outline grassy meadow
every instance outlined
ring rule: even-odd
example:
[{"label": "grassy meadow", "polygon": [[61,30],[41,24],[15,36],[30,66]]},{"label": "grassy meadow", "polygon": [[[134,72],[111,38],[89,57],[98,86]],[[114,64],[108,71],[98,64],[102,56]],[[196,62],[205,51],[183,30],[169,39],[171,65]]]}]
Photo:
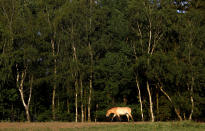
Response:
[{"label": "grassy meadow", "polygon": [[[180,123],[166,123],[162,122],[164,123],[154,123],[136,124],[128,124],[110,125],[106,126],[92,127],[81,129],[84,131],[117,131],[204,131],[205,129],[205,125],[203,124]],[[71,130],[74,131],[79,130],[74,128],[74,129]]]},{"label": "grassy meadow", "polygon": [[0,131],[47,131],[51,131],[55,130],[60,131],[204,131],[205,129],[205,124],[203,123],[189,122],[157,122],[153,123],[149,122],[129,122],[131,123],[123,122],[109,122],[89,123],[75,123],[57,122],[49,122],[44,123],[0,123]]}]

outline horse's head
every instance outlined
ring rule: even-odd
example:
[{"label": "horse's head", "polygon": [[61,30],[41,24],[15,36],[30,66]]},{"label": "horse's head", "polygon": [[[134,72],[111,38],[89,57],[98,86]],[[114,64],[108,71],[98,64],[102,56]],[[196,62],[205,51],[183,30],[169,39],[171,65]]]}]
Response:
[{"label": "horse's head", "polygon": [[106,114],[106,118],[107,116],[108,118],[111,113],[109,109]]}]

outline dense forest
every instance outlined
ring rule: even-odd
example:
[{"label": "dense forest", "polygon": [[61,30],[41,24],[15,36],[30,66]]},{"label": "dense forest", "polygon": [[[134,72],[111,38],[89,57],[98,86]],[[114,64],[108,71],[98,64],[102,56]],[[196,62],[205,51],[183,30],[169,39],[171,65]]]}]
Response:
[{"label": "dense forest", "polygon": [[105,115],[108,108],[119,106],[131,107],[134,121],[157,121],[184,120],[205,121],[205,0],[0,0],[0,121],[74,121],[78,122],[93,121],[108,121]]}]

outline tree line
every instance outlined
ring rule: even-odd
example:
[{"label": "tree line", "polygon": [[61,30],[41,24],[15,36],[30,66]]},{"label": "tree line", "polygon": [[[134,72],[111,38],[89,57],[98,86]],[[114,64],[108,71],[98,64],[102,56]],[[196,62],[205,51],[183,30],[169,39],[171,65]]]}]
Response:
[{"label": "tree line", "polygon": [[193,0],[189,1],[183,0],[0,0],[0,117],[1,121],[89,121],[107,121],[105,116],[107,109],[116,106],[127,106],[132,108],[132,113],[135,121],[150,121],[187,120],[204,121],[205,103],[205,14],[205,2],[202,0]]}]

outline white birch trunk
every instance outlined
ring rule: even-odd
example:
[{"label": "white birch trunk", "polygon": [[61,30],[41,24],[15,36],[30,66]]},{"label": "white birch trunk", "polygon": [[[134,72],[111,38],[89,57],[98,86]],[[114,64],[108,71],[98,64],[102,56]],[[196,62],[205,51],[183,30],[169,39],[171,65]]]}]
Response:
[{"label": "white birch trunk", "polygon": [[[87,121],[87,104],[85,102],[84,109],[84,121]],[[84,97],[87,98],[87,91],[85,89],[84,93]]]},{"label": "white birch trunk", "polygon": [[96,104],[96,108],[95,115],[95,122],[97,122],[97,116],[98,104]]},{"label": "white birch trunk", "polygon": [[33,76],[31,76],[29,90],[30,90],[29,93],[29,97],[27,102],[26,104],[24,97],[24,93],[23,93],[24,91],[24,87],[23,89],[24,85],[24,82],[26,77],[27,69],[27,65],[26,68],[22,71],[21,76],[18,68],[18,65],[16,65],[17,72],[17,76],[16,81],[19,92],[20,92],[21,100],[25,109],[27,120],[29,122],[31,121],[30,116],[29,110],[30,102],[32,94],[32,88],[33,80]]},{"label": "white birch trunk", "polygon": [[56,83],[57,67],[57,60],[56,55],[59,53],[56,53],[55,43],[55,39],[56,33],[55,29],[53,29],[53,26],[50,19],[50,15],[47,6],[46,8],[47,14],[47,18],[48,24],[50,28],[51,32],[52,30],[54,34],[53,37],[54,38],[51,38],[52,56],[53,54],[54,60],[54,65],[53,63],[54,67],[53,71],[54,75],[54,82],[52,96],[52,119],[54,120],[56,119],[55,112],[56,112],[55,109],[55,105],[56,89]]},{"label": "white birch trunk", "polygon": [[192,116],[194,111],[194,105],[193,92],[194,81],[194,77],[192,77],[192,81],[191,85],[190,94],[191,108],[191,112],[189,116],[189,120],[192,120]]},{"label": "white birch trunk", "polygon": [[[155,120],[153,110],[153,105],[152,98],[150,90],[149,82],[147,80],[147,89],[149,97],[150,109],[151,121],[154,122]],[[149,37],[148,48],[147,52],[149,55],[153,55],[151,53],[151,48],[152,34],[152,25],[151,20],[149,17]],[[149,66],[149,57],[147,63]],[[148,16],[150,17],[152,16]]]},{"label": "white birch trunk", "polygon": [[[55,112],[56,112],[55,109],[55,104],[56,90],[56,82],[57,68],[56,70],[57,66],[57,60],[58,59],[54,58],[54,70],[53,68],[54,76],[54,83],[53,87],[52,100],[52,116],[54,121],[56,119]],[[53,39],[51,41],[52,49],[52,53],[53,57],[57,57],[55,55],[55,43]]]},{"label": "white birch trunk", "polygon": [[91,122],[91,104],[92,90],[92,74],[90,74],[90,78],[89,82],[90,84],[89,91],[88,104],[88,122]]},{"label": "white birch trunk", "polygon": [[141,94],[139,83],[136,75],[136,81],[138,92],[138,96],[140,104],[140,108],[142,120],[143,122],[144,120],[143,107],[142,105]]},{"label": "white birch trunk", "polygon": [[176,108],[173,103],[171,99],[168,94],[164,91],[162,87],[159,87],[161,92],[165,95],[170,102],[174,108],[175,112],[181,122],[183,120],[181,116],[180,115],[180,111],[177,109]]},{"label": "white birch trunk", "polygon": [[[93,72],[93,66],[92,68],[93,64],[93,57],[91,45],[90,40],[89,41],[88,45],[89,49],[90,53],[89,51],[90,55],[90,76],[89,85],[89,89],[88,104],[88,121],[91,122],[91,106],[92,92],[92,86]],[[91,32],[92,25],[92,21],[91,17],[89,19],[89,31]],[[90,9],[89,7],[90,11],[90,16],[91,16],[92,12],[92,0],[89,0],[90,4]]]},{"label": "white birch trunk", "polygon": [[[76,75],[74,75],[75,79],[75,120],[77,123],[78,119],[78,84],[77,73],[76,70],[74,74]],[[76,50],[73,44],[74,56],[74,58],[77,64],[77,59]]]},{"label": "white birch trunk", "polygon": [[[141,100],[141,91],[140,91],[140,85],[139,85],[139,82],[137,77],[137,74],[135,74],[135,77],[136,77],[135,79],[136,79],[137,90],[138,89],[138,98],[139,98],[139,102],[140,102],[141,117],[142,117],[142,121],[144,121],[144,114],[143,114],[143,105],[142,105],[142,100]],[[136,52],[135,46],[133,45],[134,55],[135,55],[135,58],[137,63],[137,53]],[[138,24],[139,31],[141,35],[141,31]],[[142,41],[141,42],[142,42]],[[141,43],[142,44],[142,43]]]},{"label": "white birch trunk", "polygon": [[155,120],[153,112],[153,106],[151,94],[148,81],[147,82],[147,89],[149,97],[150,108],[151,120],[153,123]]},{"label": "white birch trunk", "polygon": [[[194,75],[193,71],[191,69],[192,73],[192,77],[190,90],[188,87],[188,89],[190,93],[191,108],[191,111],[189,116],[189,120],[192,120],[192,116],[194,111],[194,104],[193,93],[194,79],[193,75]],[[190,35],[190,40],[189,38],[190,44],[188,45],[189,49],[189,63],[192,68],[191,54],[193,42],[192,44],[192,35]],[[189,87],[189,84],[188,85]]]},{"label": "white birch trunk", "polygon": [[[74,74],[75,82],[75,122],[78,122],[78,81],[77,77],[77,73],[76,69]],[[73,57],[75,62],[77,63],[77,58],[76,49],[74,45],[74,42],[72,46],[73,46]]]},{"label": "white birch trunk", "polygon": [[75,92],[75,122],[78,122],[78,94],[77,87],[78,89],[77,85],[78,87],[77,83],[77,79],[75,83],[75,89],[76,87]]},{"label": "white birch trunk", "polygon": [[81,99],[81,122],[84,122],[84,110],[83,97],[83,88],[82,77],[80,80],[80,93],[81,97],[80,95]]}]

